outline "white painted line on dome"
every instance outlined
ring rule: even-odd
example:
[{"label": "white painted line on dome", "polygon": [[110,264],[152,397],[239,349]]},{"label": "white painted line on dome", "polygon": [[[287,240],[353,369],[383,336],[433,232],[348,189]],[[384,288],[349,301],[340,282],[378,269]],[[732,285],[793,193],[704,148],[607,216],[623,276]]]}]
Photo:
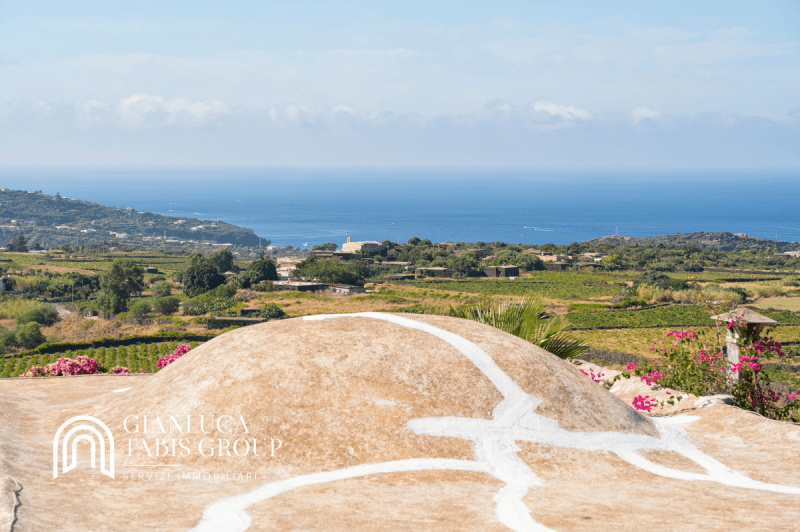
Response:
[{"label": "white painted line on dome", "polygon": [[130,387],[126,388],[124,388],[113,390],[112,389],[112,393],[118,393],[127,391],[133,389]]},{"label": "white painted line on dome", "polygon": [[[500,522],[516,532],[544,532],[552,530],[533,520],[523,498],[531,488],[545,484],[517,454],[521,450],[515,442],[523,441],[584,450],[601,450],[613,452],[633,466],[663,477],[689,481],[710,481],[729,486],[800,495],[800,487],[788,486],[760,482],[728,468],[713,458],[703,453],[685,439],[686,432],[682,425],[698,420],[696,416],[679,416],[651,419],[660,433],[661,439],[639,434],[628,434],[613,432],[572,432],[559,427],[557,421],[533,412],[542,400],[527,394],[477,345],[464,338],[426,323],[403,317],[380,313],[305,316],[303,320],[310,321],[351,317],[368,317],[427,332],[445,341],[460,351],[500,390],[504,398],[494,410],[492,420],[452,417],[412,419],[406,427],[416,434],[453,437],[472,440],[476,460],[418,459],[362,465],[325,473],[318,473],[270,483],[252,492],[213,503],[204,510],[202,522],[194,530],[200,532],[240,532],[248,529],[251,521],[246,511],[247,507],[295,488],[379,472],[384,473],[422,469],[448,469],[469,470],[486,472],[507,484],[495,495],[496,515]],[[666,467],[646,459],[640,454],[640,450],[675,451],[703,467],[708,474],[691,473]]]},{"label": "white painted line on dome", "polygon": [[373,312],[366,312],[362,313],[306,316],[301,319],[305,321],[318,321],[335,318],[364,317],[385,321],[411,329],[419,330],[440,338],[454,347],[471,361],[498,389],[505,398],[518,398],[529,397],[494,361],[489,355],[474,343],[458,335],[426,323],[395,315]]},{"label": "white painted line on dome", "polygon": [[312,485],[376,474],[414,471],[437,470],[451,470],[485,472],[484,465],[476,461],[434,458],[411,459],[359,465],[337,470],[310,474],[273,482],[245,494],[224,499],[211,504],[205,508],[201,523],[191,530],[198,532],[242,532],[248,529],[252,520],[245,510],[250,506],[296,488]]}]

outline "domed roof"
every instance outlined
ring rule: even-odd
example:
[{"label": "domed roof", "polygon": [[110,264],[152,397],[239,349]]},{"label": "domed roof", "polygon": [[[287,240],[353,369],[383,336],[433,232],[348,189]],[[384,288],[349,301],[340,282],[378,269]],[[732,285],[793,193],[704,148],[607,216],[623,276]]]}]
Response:
[{"label": "domed roof", "polygon": [[[748,503],[766,505],[753,511],[754,521],[780,527],[781,513],[773,505],[795,504],[800,487],[768,483],[778,481],[800,484],[800,462],[773,442],[765,452],[744,444],[734,457],[729,452],[727,409],[702,413],[706,422],[694,433],[705,449],[752,470],[760,482],[729,468],[691,444],[683,426],[701,417],[645,417],[561,359],[516,337],[475,322],[448,317],[381,313],[364,313],[279,320],[232,331],[203,344],[153,376],[26,380],[12,383],[21,393],[7,405],[6,419],[39,420],[31,434],[12,424],[0,425],[1,451],[19,457],[7,470],[32,496],[19,507],[22,529],[59,529],[67,521],[77,529],[162,528],[220,532],[269,529],[294,530],[581,530],[592,515],[619,530],[639,530],[654,517],[630,520],[661,503],[664,492],[675,502],[667,514],[682,523],[729,522],[742,516],[712,511],[727,494],[746,494]],[[116,441],[117,478],[112,480],[84,466],[52,480],[48,477],[55,427],[77,414],[93,416],[107,424]],[[737,414],[737,426],[754,426],[743,442],[773,434],[775,443],[799,437],[795,426],[785,429],[747,414]],[[78,496],[95,501],[91,512],[67,503]]]}]

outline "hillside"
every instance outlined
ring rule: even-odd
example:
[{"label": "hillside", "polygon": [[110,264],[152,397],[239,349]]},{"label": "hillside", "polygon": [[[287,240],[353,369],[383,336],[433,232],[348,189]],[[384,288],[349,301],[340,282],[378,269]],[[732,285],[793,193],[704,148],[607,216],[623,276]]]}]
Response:
[{"label": "hillside", "polygon": [[595,245],[609,244],[623,246],[649,246],[656,247],[662,245],[669,248],[674,248],[694,244],[704,249],[724,251],[761,250],[768,248],[775,248],[785,251],[800,250],[800,243],[796,242],[777,241],[773,239],[766,239],[754,238],[745,234],[735,234],[728,232],[695,232],[693,233],[681,233],[674,235],[660,235],[649,237],[630,237],[619,235],[605,236],[585,241],[586,244]]},{"label": "hillside", "polygon": [[[0,192],[0,245],[5,245],[22,230],[29,243],[36,243],[44,247],[57,247],[63,244],[77,245],[108,240],[130,243],[162,242],[172,240],[190,240],[242,246],[259,246],[259,237],[251,230],[220,221],[201,220],[193,218],[177,218],[145,212],[106,206],[85,201],[33,192],[17,191],[2,188]],[[270,241],[262,240],[264,246]]]}]

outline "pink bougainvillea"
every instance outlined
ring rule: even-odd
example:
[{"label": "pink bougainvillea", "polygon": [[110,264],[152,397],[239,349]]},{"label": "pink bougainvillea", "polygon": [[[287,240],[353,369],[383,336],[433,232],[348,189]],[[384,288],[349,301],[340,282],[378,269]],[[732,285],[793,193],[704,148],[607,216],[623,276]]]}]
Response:
[{"label": "pink bougainvillea", "polygon": [[647,374],[639,378],[649,386],[653,384],[661,378],[666,375],[659,373],[658,369],[654,369],[654,370]]},{"label": "pink bougainvillea", "polygon": [[596,374],[594,372],[590,367],[588,373],[585,371],[581,369],[582,370],[578,370],[585,375],[590,377],[594,382],[598,383],[602,382],[602,377],[606,376],[605,375],[604,373],[600,373]]},{"label": "pink bougainvillea", "polygon": [[643,396],[639,395],[633,399],[632,404],[637,410],[642,410],[650,413],[653,407],[658,406],[659,402],[655,399],[651,399],[650,396]]},{"label": "pink bougainvillea", "polygon": [[190,346],[186,344],[181,344],[176,347],[173,353],[159,359],[156,366],[160,369],[164,368],[178,359],[191,350]]},{"label": "pink bougainvillea", "polygon": [[132,372],[127,367],[119,366],[115,366],[109,370],[109,373],[116,374],[128,374]]},{"label": "pink bougainvillea", "polygon": [[75,359],[65,358],[59,358],[57,361],[45,366],[34,366],[20,377],[64,376],[73,375],[78,375],[97,374],[101,373],[101,364],[95,360],[84,356],[80,356]]}]

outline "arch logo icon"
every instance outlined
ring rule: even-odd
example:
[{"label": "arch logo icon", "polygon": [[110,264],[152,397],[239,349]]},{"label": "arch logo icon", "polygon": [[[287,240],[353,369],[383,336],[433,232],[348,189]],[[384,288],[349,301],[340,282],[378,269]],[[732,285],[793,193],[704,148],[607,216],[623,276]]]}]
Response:
[{"label": "arch logo icon", "polygon": [[91,416],[75,416],[64,422],[56,432],[53,442],[53,479],[57,478],[59,474],[59,462],[61,466],[61,473],[65,474],[77,466],[78,443],[85,441],[90,444],[91,462],[91,467],[96,469],[99,462],[101,472],[114,480],[114,438],[109,428],[100,420]]}]

